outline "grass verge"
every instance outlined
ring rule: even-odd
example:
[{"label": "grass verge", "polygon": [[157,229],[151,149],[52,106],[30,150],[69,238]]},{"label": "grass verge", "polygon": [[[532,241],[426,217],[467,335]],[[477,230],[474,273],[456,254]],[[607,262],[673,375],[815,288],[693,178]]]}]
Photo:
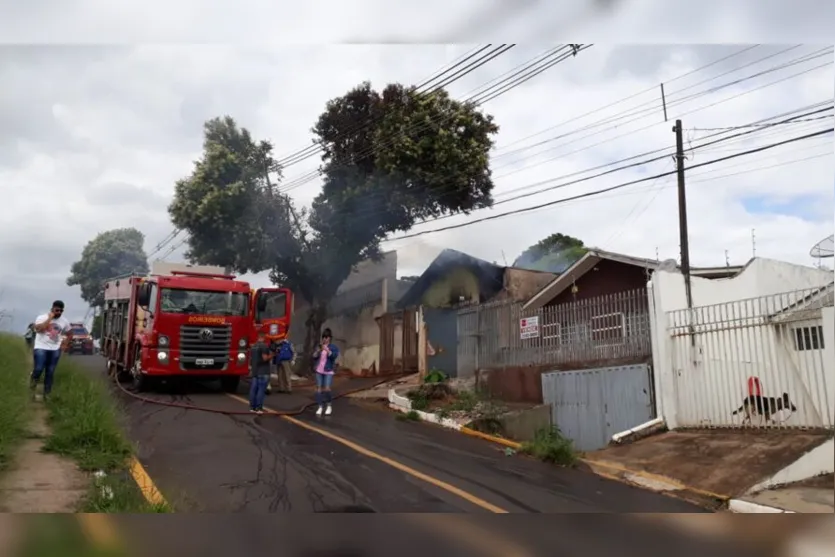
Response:
[{"label": "grass verge", "polygon": [[535,432],[533,441],[523,443],[519,451],[544,461],[564,466],[572,466],[577,463],[579,456],[575,450],[571,440],[564,437],[557,427],[548,427],[539,429]]},{"label": "grass verge", "polygon": [[0,400],[0,449],[0,470],[8,467],[18,446],[28,435],[27,427],[31,410],[29,389],[28,384],[29,371],[31,367],[31,357],[22,339],[8,334],[0,333]]},{"label": "grass verge", "polygon": [[170,512],[170,509],[148,503],[128,472],[128,464],[134,449],[122,432],[120,411],[105,382],[92,376],[69,358],[65,356],[60,361],[52,394],[48,404],[50,434],[43,449],[74,459],[83,471],[105,473],[100,477],[95,477],[89,493],[82,505],[82,512],[144,513]]}]

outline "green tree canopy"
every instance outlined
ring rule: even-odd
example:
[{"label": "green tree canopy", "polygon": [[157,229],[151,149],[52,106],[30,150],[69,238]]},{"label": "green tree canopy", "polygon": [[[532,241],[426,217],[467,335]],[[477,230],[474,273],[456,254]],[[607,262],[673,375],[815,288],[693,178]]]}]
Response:
[{"label": "green tree canopy", "polygon": [[121,228],[100,233],[85,245],[79,260],[72,264],[70,275],[65,282],[70,286],[78,285],[81,290],[81,298],[92,305],[101,305],[103,301],[102,287],[105,281],[112,277],[133,272],[144,274],[149,271],[146,254],[143,247],[144,235],[135,228]]},{"label": "green tree canopy", "polygon": [[358,262],[380,256],[380,242],[390,233],[409,230],[419,220],[491,206],[493,184],[489,167],[489,154],[497,128],[492,118],[470,105],[453,100],[443,91],[420,95],[410,88],[395,83],[378,92],[367,82],[328,102],[313,128],[315,143],[321,150],[323,187],[310,208],[298,208],[280,188],[282,172],[268,141],[256,141],[228,115],[205,123],[203,157],[196,162],[192,174],[178,182],[169,211],[174,225],[190,234],[188,257],[196,263],[230,266],[239,272],[270,271],[272,281],[292,289],[311,306],[305,349],[306,355],[327,316],[327,305]]},{"label": "green tree canopy", "polygon": [[559,233],[555,233],[530,246],[519,255],[514,262],[514,266],[535,270],[559,273],[564,271],[584,255],[588,250],[583,241],[573,237]]}]

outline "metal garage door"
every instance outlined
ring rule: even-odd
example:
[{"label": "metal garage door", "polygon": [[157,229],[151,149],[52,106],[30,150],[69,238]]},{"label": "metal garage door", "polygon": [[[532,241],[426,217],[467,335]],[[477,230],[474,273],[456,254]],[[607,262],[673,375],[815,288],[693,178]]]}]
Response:
[{"label": "metal garage door", "polygon": [[580,370],[551,372],[542,374],[543,400],[552,406],[552,422],[559,427],[563,435],[573,440],[576,448],[583,451],[596,450],[605,447],[614,434],[631,428],[653,419],[654,410],[649,365],[636,365]]}]

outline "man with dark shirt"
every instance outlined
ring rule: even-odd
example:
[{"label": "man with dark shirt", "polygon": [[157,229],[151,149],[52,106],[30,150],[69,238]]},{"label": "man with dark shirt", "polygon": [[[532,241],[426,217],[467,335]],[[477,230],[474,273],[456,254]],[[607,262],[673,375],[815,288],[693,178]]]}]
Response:
[{"label": "man with dark shirt", "polygon": [[271,361],[274,355],[266,341],[264,332],[259,332],[258,341],[252,346],[250,359],[251,375],[251,381],[249,397],[250,407],[250,411],[260,414],[263,414],[263,406],[266,393],[266,389],[269,382],[271,369]]}]

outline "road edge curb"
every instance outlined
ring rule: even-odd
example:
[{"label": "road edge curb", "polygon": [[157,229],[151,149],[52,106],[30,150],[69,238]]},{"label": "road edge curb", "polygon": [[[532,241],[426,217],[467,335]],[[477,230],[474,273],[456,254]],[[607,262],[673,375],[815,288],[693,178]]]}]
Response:
[{"label": "road edge curb", "polygon": [[130,456],[128,468],[131,476],[136,483],[146,501],[153,506],[161,506],[170,507],[167,501],[155,484],[139,460],[135,456]]},{"label": "road edge curb", "polygon": [[[661,493],[674,495],[678,492],[689,493],[714,500],[724,505],[731,501],[731,496],[724,495],[689,486],[677,480],[641,470],[633,470],[623,466],[605,461],[583,458],[579,458],[580,462],[587,464],[596,475],[628,485],[635,486]],[[519,442],[477,431],[462,425],[456,428],[449,428],[464,434],[519,451],[523,445]],[[411,402],[406,398],[396,393],[394,389],[390,389],[388,395],[389,407],[400,412],[411,412]],[[447,428],[434,414],[417,411],[422,418],[425,414],[435,419],[424,420]],[[604,468],[617,473],[611,473],[602,471],[598,468]],[[643,482],[635,478],[647,480]]]}]

